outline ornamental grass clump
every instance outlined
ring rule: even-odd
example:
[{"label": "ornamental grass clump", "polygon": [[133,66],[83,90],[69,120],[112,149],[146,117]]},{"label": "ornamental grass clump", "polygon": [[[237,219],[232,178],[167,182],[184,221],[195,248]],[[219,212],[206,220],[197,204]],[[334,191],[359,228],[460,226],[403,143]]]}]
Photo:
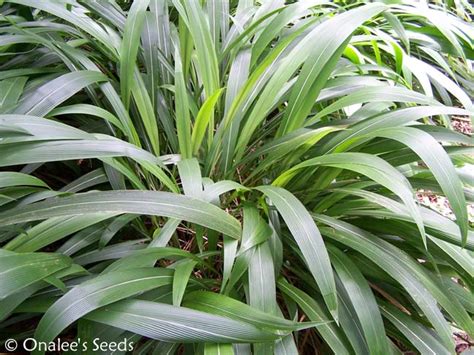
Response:
[{"label": "ornamental grass clump", "polygon": [[[107,344],[125,342],[122,353],[151,354],[385,354],[396,353],[446,354],[456,352],[454,333],[474,337],[474,235],[466,207],[474,199],[472,138],[453,129],[453,117],[468,122],[473,117],[473,8],[465,1],[394,1],[389,3],[356,1],[142,0],[127,1],[45,0],[3,0],[0,9],[0,344],[11,338],[20,344],[29,337],[42,344],[61,341],[87,343],[90,354],[97,339],[107,345],[99,351],[113,353]],[[416,192],[423,190],[445,197],[453,214],[449,218],[417,201]]]}]

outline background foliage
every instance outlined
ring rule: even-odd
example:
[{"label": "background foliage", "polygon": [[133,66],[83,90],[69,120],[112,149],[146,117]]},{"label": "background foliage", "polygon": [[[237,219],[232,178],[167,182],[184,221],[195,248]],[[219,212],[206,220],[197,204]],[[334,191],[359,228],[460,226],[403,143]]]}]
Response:
[{"label": "background foliage", "polygon": [[[36,0],[4,0],[0,10],[0,338],[72,339],[133,340],[136,354],[207,353],[263,354],[330,353],[384,354],[411,351],[435,354],[455,353],[454,333],[474,336],[473,256],[474,238],[465,205],[473,200],[471,137],[453,130],[453,120],[473,117],[473,8],[467,1],[366,3],[349,1],[157,0],[114,1]],[[414,193],[421,188],[446,197],[453,213],[452,219],[417,203]]]}]

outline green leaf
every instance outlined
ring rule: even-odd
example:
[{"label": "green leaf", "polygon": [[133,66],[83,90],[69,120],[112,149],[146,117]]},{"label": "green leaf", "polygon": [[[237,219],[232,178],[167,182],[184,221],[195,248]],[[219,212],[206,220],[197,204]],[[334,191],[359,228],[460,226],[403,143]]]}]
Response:
[{"label": "green leaf", "polygon": [[135,68],[134,73],[134,79],[131,83],[133,97],[141,117],[149,143],[150,144],[155,155],[160,155],[159,135],[157,121],[152,103],[140,73]]},{"label": "green leaf", "polygon": [[60,216],[69,216],[85,214],[114,212],[121,213],[156,215],[181,219],[219,231],[236,239],[240,239],[240,223],[234,218],[217,207],[203,201],[180,195],[165,192],[143,191],[105,191],[85,193],[36,203],[11,209],[0,214],[0,226],[8,225]]},{"label": "green leaf", "polygon": [[130,102],[130,96],[132,88],[132,82],[134,79],[134,75],[138,51],[140,44],[140,38],[145,20],[145,14],[150,0],[138,0],[133,2],[130,8],[125,25],[122,42],[120,48],[120,85],[122,99],[127,109],[129,108]]},{"label": "green leaf", "polygon": [[[167,187],[172,191],[177,191],[176,185],[165,173],[160,167],[164,165],[161,159],[156,157],[148,152],[126,142],[107,136],[99,135],[96,140],[93,135],[90,139],[72,140],[59,140],[40,142],[36,142],[33,140],[43,140],[36,138],[22,138],[22,140],[31,141],[20,145],[9,144],[2,145],[2,151],[5,155],[0,156],[0,166],[6,166],[51,161],[56,161],[93,158],[98,158],[115,168],[135,182],[136,180],[126,167],[108,158],[126,156],[132,158],[160,180]],[[142,186],[138,180],[138,186]]]},{"label": "green leaf", "polygon": [[217,103],[223,91],[223,88],[221,88],[208,97],[201,107],[196,117],[194,126],[192,131],[192,135],[191,139],[192,143],[192,150],[194,154],[197,154],[200,148],[206,132],[206,129],[213,130],[213,122],[212,118],[214,115],[214,110]]},{"label": "green leaf", "polygon": [[0,81],[0,97],[3,99],[0,99],[0,112],[5,112],[9,108],[13,107],[17,102],[20,96],[23,92],[23,89],[28,79],[27,77],[15,77],[17,78],[8,79]]},{"label": "green leaf", "polygon": [[278,336],[270,332],[262,330],[250,324],[225,317],[210,314],[182,307],[178,307],[156,302],[133,300],[119,302],[90,314],[86,317],[91,320],[130,331],[152,339],[168,342],[213,342],[218,343],[241,342],[262,342],[276,340]]},{"label": "green leaf", "polygon": [[23,137],[19,137],[15,139],[9,139],[4,141],[0,141],[1,144],[17,142],[18,141],[25,142],[37,140],[69,139],[85,139],[93,137],[92,135],[73,127],[55,121],[34,116],[3,114],[5,115],[0,115],[0,125],[25,133]]},{"label": "green leaf", "polygon": [[199,70],[202,75],[202,79],[206,96],[209,97],[219,88],[219,70],[216,51],[211,35],[208,20],[199,2],[186,0],[187,1],[173,0],[173,3],[178,11],[180,16],[184,21],[193,40],[196,49],[198,66]]},{"label": "green leaf", "polygon": [[234,355],[232,344],[222,344],[206,343],[204,346],[204,355]]},{"label": "green leaf", "polygon": [[285,279],[281,278],[278,281],[278,288],[286,295],[296,302],[311,321],[320,322],[324,322],[317,329],[318,332],[336,354],[348,354],[352,353],[352,349],[338,327],[332,322],[327,323],[330,317],[316,301],[307,294],[290,284]]},{"label": "green leaf", "polygon": [[60,104],[75,94],[82,89],[92,84],[99,82],[106,81],[108,77],[98,72],[85,70],[65,74],[40,86],[22,97],[12,113],[36,116],[44,116]]},{"label": "green leaf", "polygon": [[342,252],[338,248],[331,247],[329,249],[331,261],[352,304],[362,327],[370,353],[389,353],[389,349],[387,339],[385,334],[383,322],[374,296],[367,281],[354,263]]},{"label": "green leaf", "polygon": [[310,1],[298,2],[290,4],[284,7],[284,9],[277,14],[266,26],[262,26],[263,29],[252,47],[252,57],[251,66],[255,66],[254,65],[262,54],[268,47],[272,41],[285,27],[291,24],[299,18],[309,13],[308,9],[317,5],[318,5],[318,0],[314,1]]},{"label": "green leaf", "polygon": [[76,104],[74,105],[64,106],[56,108],[49,112],[47,116],[53,116],[75,114],[81,114],[93,116],[101,118],[108,122],[112,123],[116,127],[120,129],[124,134],[126,131],[118,118],[110,112],[100,107],[92,105],[86,104]]},{"label": "green leaf", "polygon": [[99,240],[104,229],[104,227],[100,226],[96,226],[92,226],[84,229],[77,233],[73,236],[66,240],[66,242],[60,246],[57,250],[57,252],[69,256],[73,255],[89,245],[93,244]]},{"label": "green leaf", "polygon": [[304,120],[310,112],[313,105],[316,99],[336,64],[345,46],[347,39],[355,29],[367,20],[381,12],[385,9],[384,4],[376,3],[359,7],[338,15],[325,22],[319,26],[317,35],[313,38],[311,51],[301,70],[300,74],[291,92],[287,110],[286,110],[279,129],[279,136],[298,128],[302,127]]},{"label": "green leaf", "polygon": [[117,301],[172,282],[173,271],[165,269],[150,268],[148,269],[141,269],[123,270],[98,276],[75,287],[53,304],[44,315],[39,323],[35,332],[35,338],[39,341],[43,341],[47,342],[51,341],[58,335],[69,325],[81,317],[98,308],[108,305]]},{"label": "green leaf", "polygon": [[[276,314],[281,313],[276,300],[277,298],[275,282],[275,267],[268,241],[264,242],[254,247],[254,251],[249,258],[248,269],[248,303],[253,307],[270,314]],[[254,352],[264,354],[273,352],[274,344],[261,343],[259,344],[254,344]]]},{"label": "green leaf", "polygon": [[195,291],[185,296],[183,304],[186,307],[210,313],[227,317],[254,325],[260,328],[265,328],[274,331],[280,330],[289,332],[293,330],[311,328],[325,322],[307,322],[300,323],[287,320],[281,317],[276,316],[245,304],[241,302],[224,295],[206,291]]},{"label": "green leaf", "polygon": [[[44,278],[44,282],[40,281],[34,283],[14,293],[0,301],[0,321],[4,320],[20,305],[26,300],[31,298],[36,292],[43,289],[49,285]],[[79,274],[86,274],[87,272],[80,266],[76,264],[73,264],[68,267],[62,269],[45,278],[50,279],[54,277],[57,280],[69,276]]]},{"label": "green leaf", "polygon": [[435,103],[437,102],[433,99],[415,91],[414,91],[399,87],[371,87],[363,88],[332,103],[319,112],[314,116],[307,120],[306,125],[310,125],[315,123],[320,119],[334,112],[356,104],[375,102],[387,102],[387,101],[422,104],[427,105]]},{"label": "green leaf", "polygon": [[351,125],[350,129],[341,132],[328,141],[318,150],[320,155],[332,151],[341,152],[348,149],[354,142],[359,140],[363,136],[379,129],[402,126],[425,117],[440,115],[469,115],[470,112],[459,108],[440,106],[419,106],[415,107],[403,108],[385,113],[379,112],[366,119],[357,122]]},{"label": "green leaf", "polygon": [[184,159],[193,157],[192,155],[191,121],[189,107],[188,96],[183,71],[183,65],[180,57],[179,48],[175,48],[175,97],[176,126],[180,151]]},{"label": "green leaf", "polygon": [[30,228],[23,233],[19,235],[4,246],[4,248],[20,252],[31,252],[36,251],[57,241],[73,233],[114,216],[116,214],[102,213],[91,214],[61,217],[54,217],[40,223]]},{"label": "green leaf", "polygon": [[322,165],[337,168],[351,170],[366,176],[384,186],[399,196],[407,207],[413,219],[416,222],[426,248],[426,238],[421,214],[414,201],[414,195],[410,184],[406,177],[388,163],[382,159],[372,155],[363,153],[341,153],[325,155],[307,160],[291,168],[277,178],[273,184],[282,186],[297,173],[297,170],[307,167]]},{"label": "green leaf", "polygon": [[320,233],[314,222],[306,209],[299,200],[286,190],[275,186],[262,186],[255,188],[265,194],[272,202],[280,213],[297,243],[303,255],[307,265],[318,285],[328,308],[335,319],[337,320],[337,302],[334,278],[327,251]]},{"label": "green leaf", "polygon": [[157,229],[153,235],[153,240],[150,242],[149,247],[165,247],[175,232],[177,228],[181,222],[181,220],[177,219],[170,218],[161,229]]},{"label": "green leaf", "polygon": [[267,241],[272,233],[272,230],[268,224],[260,217],[259,212],[255,207],[251,206],[244,206],[243,213],[244,220],[243,223],[242,239],[239,251],[239,256],[245,252],[250,249],[255,247]]},{"label": "green leaf", "polygon": [[356,250],[379,265],[387,273],[404,287],[426,316],[436,330],[444,345],[450,350],[454,348],[449,325],[438,307],[438,303],[460,322],[466,325],[466,329],[472,327],[472,321],[459,303],[447,297],[443,290],[439,289],[424,272],[420,265],[398,248],[383,240],[359,228],[327,216],[314,215],[317,220],[332,227],[322,229],[323,234]]},{"label": "green leaf", "polygon": [[281,166],[285,167],[293,161],[298,161],[301,156],[313,146],[327,135],[341,129],[341,127],[334,126],[332,127],[323,127],[316,129],[299,129],[271,141],[269,143],[257,148],[256,150],[247,156],[241,161],[242,163],[250,161],[265,155],[263,161],[259,162],[258,166],[253,166],[250,177],[254,177],[257,173],[266,172],[272,164],[275,164],[277,168],[279,168],[279,164],[284,157],[287,161]]},{"label": "green leaf", "polygon": [[95,22],[84,13],[79,11],[69,11],[66,6],[64,6],[59,2],[39,2],[35,0],[7,0],[7,2],[26,6],[31,8],[35,8],[54,15],[65,20],[65,21],[73,24],[101,42],[107,49],[114,54],[115,50],[111,43],[110,37],[104,29],[96,24]]},{"label": "green leaf", "polygon": [[427,329],[407,315],[390,304],[385,303],[381,307],[381,311],[385,318],[389,320],[416,348],[420,353],[445,354],[451,354],[451,352],[443,346],[437,338]]},{"label": "green leaf", "polygon": [[33,186],[49,188],[48,185],[36,177],[21,173],[13,172],[0,172],[0,188],[15,186]]},{"label": "green leaf", "polygon": [[196,264],[196,260],[185,260],[185,261],[177,263],[174,268],[175,272],[174,271],[173,284],[173,305],[180,306],[182,300],[186,289],[187,284],[194,268]]},{"label": "green leaf", "polygon": [[463,191],[463,186],[448,155],[435,139],[429,134],[411,127],[398,127],[388,129],[375,131],[370,135],[392,139],[404,144],[414,151],[421,159],[423,163],[428,166],[438,182],[449,201],[455,215],[460,228],[464,246],[467,240],[468,224],[468,217],[467,213],[466,202]]},{"label": "green leaf", "polygon": [[124,269],[148,267],[154,266],[158,260],[166,258],[173,259],[177,259],[186,258],[191,259],[197,262],[202,262],[199,258],[188,252],[177,248],[165,247],[150,247],[150,244],[148,248],[134,251],[127,256],[125,256],[109,265],[103,272],[104,273]]},{"label": "green leaf", "polygon": [[[243,50],[239,51],[232,63],[230,68],[225,99],[225,116],[230,112],[234,112],[234,106],[238,101],[238,99],[243,99],[241,91],[244,86],[247,87],[246,84],[249,74],[250,58],[251,57],[250,50],[251,49],[245,48]],[[224,169],[226,169],[230,162],[232,152],[231,150],[235,148],[235,144],[237,140],[239,124],[234,119],[229,124],[228,130],[224,136],[223,143],[223,153],[222,151]],[[219,129],[225,124],[224,121]],[[239,111],[237,115],[241,114]]]},{"label": "green leaf", "polygon": [[56,254],[44,253],[24,253],[20,254],[14,253],[8,253],[0,256],[0,300],[20,291],[28,286],[49,276],[60,270],[67,268],[72,264],[71,259],[66,256]]},{"label": "green leaf", "polygon": [[126,215],[128,214],[117,217],[113,220],[105,229],[102,234],[99,241],[99,248],[102,248],[109,243],[112,238],[125,226],[138,217],[135,215]]},{"label": "green leaf", "polygon": [[196,198],[202,198],[203,193],[203,189],[201,173],[199,164],[198,160],[193,158],[194,159],[188,159],[180,160],[177,164],[183,188],[185,195]]},{"label": "green leaf", "polygon": [[366,354],[370,353],[361,323],[356,312],[355,306],[351,301],[350,296],[346,291],[339,278],[336,274],[336,284],[338,295],[338,303],[340,304],[339,319],[340,325],[352,346],[356,354]]}]

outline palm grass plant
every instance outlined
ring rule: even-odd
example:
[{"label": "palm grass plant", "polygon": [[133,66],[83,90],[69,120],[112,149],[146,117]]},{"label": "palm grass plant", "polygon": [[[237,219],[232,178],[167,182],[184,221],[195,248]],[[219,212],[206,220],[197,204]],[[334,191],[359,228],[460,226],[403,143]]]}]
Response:
[{"label": "palm grass plant", "polygon": [[[208,354],[384,354],[414,351],[423,354],[455,353],[454,331],[474,336],[473,232],[465,205],[473,201],[473,177],[467,169],[473,161],[471,138],[452,129],[452,117],[473,117],[473,7],[466,1],[365,3],[351,1],[153,0],[115,1],[63,0],[3,0],[0,11],[0,340],[34,338],[39,342],[67,339],[133,342],[135,354],[203,353]],[[415,193],[420,187],[447,197],[455,218],[450,219],[416,202]]]}]

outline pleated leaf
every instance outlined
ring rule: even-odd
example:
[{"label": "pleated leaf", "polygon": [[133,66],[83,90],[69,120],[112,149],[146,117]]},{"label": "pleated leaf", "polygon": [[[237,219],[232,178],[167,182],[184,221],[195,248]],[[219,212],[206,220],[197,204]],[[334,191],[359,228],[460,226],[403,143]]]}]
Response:
[{"label": "pleated leaf", "polygon": [[180,195],[165,192],[143,191],[105,191],[78,194],[57,199],[40,202],[26,206],[14,208],[0,214],[0,226],[32,221],[61,216],[69,216],[102,212],[110,212],[155,215],[182,219],[191,222],[219,231],[236,239],[240,239],[240,223],[234,218],[217,207],[203,201]]},{"label": "pleated leaf", "polygon": [[67,326],[88,313],[96,309],[120,300],[166,284],[171,284],[174,271],[166,269],[150,268],[148,269],[140,269],[124,270],[99,276],[89,281],[83,283],[75,287],[53,304],[44,315],[39,323],[35,332],[35,338],[39,341],[51,341],[64,330]]},{"label": "pleated leaf", "polygon": [[58,271],[69,267],[72,263],[70,258],[59,254],[41,253],[23,253],[21,254],[13,253],[0,254],[0,300],[22,290],[26,287],[51,275]]},{"label": "pleated leaf", "polygon": [[189,309],[156,302],[133,300],[127,300],[108,306],[101,310],[89,314],[87,318],[97,322],[127,330],[149,338],[167,342],[212,342],[216,343],[243,342],[262,342],[276,340],[278,336],[270,332],[258,328],[250,324],[229,318]]},{"label": "pleated leaf", "polygon": [[419,156],[423,163],[428,166],[438,182],[449,201],[459,225],[464,246],[467,240],[468,222],[466,203],[463,191],[463,186],[448,155],[434,138],[429,134],[411,127],[399,127],[383,130],[379,130],[373,133],[374,136],[378,136],[399,141],[407,146],[411,149]]},{"label": "pleated leaf", "polygon": [[36,116],[43,116],[47,114],[53,109],[70,97],[89,85],[107,80],[106,76],[98,72],[92,71],[78,71],[65,74],[37,88],[20,99],[18,105],[12,113]]},{"label": "pleated leaf", "polygon": [[286,190],[282,188],[274,186],[261,186],[256,189],[264,193],[272,202],[280,213],[297,243],[308,267],[317,283],[324,298],[327,306],[334,318],[337,319],[337,303],[335,285],[332,268],[330,264],[329,257],[320,233],[314,222],[306,209],[299,200]]}]

